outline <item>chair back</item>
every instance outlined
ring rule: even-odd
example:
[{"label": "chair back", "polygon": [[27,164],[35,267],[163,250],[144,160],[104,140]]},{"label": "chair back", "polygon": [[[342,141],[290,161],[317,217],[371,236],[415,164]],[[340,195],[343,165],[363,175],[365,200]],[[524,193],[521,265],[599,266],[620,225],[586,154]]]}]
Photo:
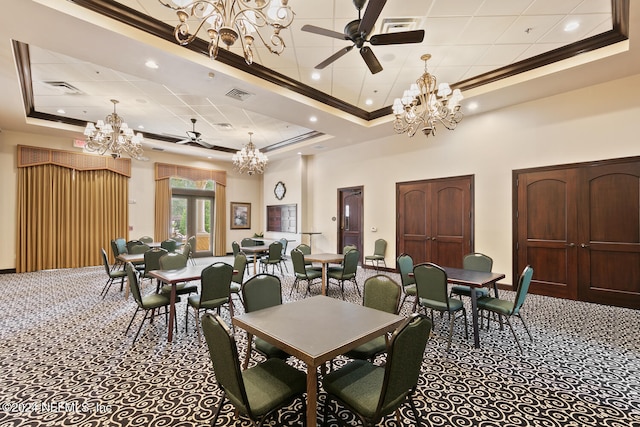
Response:
[{"label": "chair back", "polygon": [[432,263],[422,263],[414,266],[414,275],[416,286],[417,297],[420,299],[425,299],[446,304],[447,310],[449,309],[449,302],[447,284],[447,276],[445,271],[437,265]]},{"label": "chair back", "polygon": [[185,268],[187,264],[187,258],[183,254],[177,253],[173,253],[168,251],[164,255],[160,257],[159,262],[162,270],[173,270],[178,269]]},{"label": "chair back", "polygon": [[136,245],[132,245],[128,251],[129,254],[143,254],[150,250],[151,249],[148,245],[141,243]]},{"label": "chair back", "polygon": [[132,253],[131,251],[134,246],[141,245],[144,243],[139,240],[131,240],[126,242],[126,248],[128,253]]},{"label": "chair back", "polygon": [[346,254],[351,251],[356,250],[357,250],[357,247],[354,245],[345,245],[343,249],[343,254]]},{"label": "chair back", "polygon": [[390,340],[387,355],[382,391],[378,405],[377,413],[382,414],[388,413],[397,407],[412,390],[417,386],[425,350],[432,326],[431,321],[425,316],[414,313],[401,324],[394,332]]},{"label": "chair back", "polygon": [[385,239],[377,239],[374,244],[374,255],[379,256],[383,256],[384,258],[386,251],[387,243]]},{"label": "chair back", "polygon": [[237,409],[253,418],[246,393],[242,376],[237,347],[234,336],[229,328],[221,317],[210,313],[205,313],[201,319],[202,327],[212,363],[216,380],[218,384],[225,392],[228,398]]},{"label": "chair back", "polygon": [[147,243],[151,243],[155,240],[152,237],[148,236],[143,236],[137,239],[143,243],[149,244]]},{"label": "chair back", "polygon": [[243,238],[241,241],[241,247],[247,247],[256,246],[256,242],[253,239],[249,238]]},{"label": "chair back", "polygon": [[242,288],[243,299],[245,306],[245,312],[251,312],[278,305],[282,304],[282,292],[280,279],[276,276],[262,273],[252,277],[245,282]]},{"label": "chair back", "polygon": [[294,249],[297,249],[305,255],[310,255],[311,253],[311,248],[309,245],[305,244],[300,244]]},{"label": "chair back", "polygon": [[304,256],[303,252],[299,249],[295,248],[290,253],[294,271],[295,276],[306,279],[307,275],[305,264]]},{"label": "chair back", "polygon": [[514,306],[512,314],[517,315],[525,300],[532,279],[533,273],[533,268],[528,264],[524,269],[519,278],[518,286],[515,297],[514,302]]},{"label": "chair back", "polygon": [[280,261],[282,258],[282,243],[278,241],[274,241],[276,242],[273,242],[269,245],[268,258],[269,261]]},{"label": "chair back", "polygon": [[372,308],[390,313],[397,314],[402,293],[402,288],[396,281],[385,275],[377,275],[368,278],[364,283],[363,292],[363,305],[367,307]]},{"label": "chair back", "polygon": [[117,238],[116,240],[115,238],[115,243],[117,250],[118,251],[116,256],[120,254],[124,254],[128,253],[127,244],[125,239],[123,238]]},{"label": "chair back", "polygon": [[138,279],[135,268],[131,262],[127,262],[125,266],[125,270],[127,275],[127,279],[131,293],[134,299],[140,308],[143,308],[141,292],[140,291]]},{"label": "chair back", "polygon": [[106,252],[104,249],[105,248],[101,248],[101,254],[103,261],[103,262],[107,275],[110,275],[110,268]]},{"label": "chair back", "polygon": [[282,251],[281,258],[285,258],[286,256],[286,252],[288,244],[288,240],[286,238],[282,238],[278,240],[281,244],[282,246]]},{"label": "chair back", "polygon": [[167,239],[161,242],[161,248],[165,249],[169,252],[175,252],[177,246],[177,242],[175,240],[171,239]]},{"label": "chair back", "polygon": [[348,279],[355,276],[357,272],[357,268],[360,256],[360,253],[356,248],[345,253],[343,264],[343,273],[342,275],[343,279]]},{"label": "chair back", "polygon": [[165,249],[159,248],[154,248],[149,250],[144,253],[145,277],[149,271],[157,270],[161,270],[160,259],[163,256],[168,253]]},{"label": "chair back", "polygon": [[240,252],[240,245],[237,241],[233,241],[232,244],[232,248],[234,259]]},{"label": "chair back", "polygon": [[187,239],[187,243],[191,246],[191,254],[192,254],[196,251],[197,247],[197,240],[195,235],[193,236],[192,236]]},{"label": "chair back", "polygon": [[200,302],[218,300],[230,297],[230,285],[232,280],[233,270],[232,266],[223,262],[216,262],[202,270],[201,281]]},{"label": "chair back", "polygon": [[191,256],[192,252],[192,248],[191,244],[187,242],[187,243],[184,244],[182,250],[182,254],[188,258]]},{"label": "chair back", "polygon": [[415,278],[409,275],[409,274],[413,272],[414,265],[413,264],[413,260],[411,256],[403,252],[397,259],[396,263],[401,277],[402,286],[405,287],[409,285],[415,284]]},{"label": "chair back", "polygon": [[242,285],[244,277],[245,270],[247,262],[247,258],[244,252],[239,252],[234,259],[234,271],[238,272],[233,274],[232,281],[241,285]]},{"label": "chair back", "polygon": [[491,272],[492,268],[493,260],[489,256],[479,253],[471,253],[464,256],[463,261],[463,269],[470,270],[485,272]]}]

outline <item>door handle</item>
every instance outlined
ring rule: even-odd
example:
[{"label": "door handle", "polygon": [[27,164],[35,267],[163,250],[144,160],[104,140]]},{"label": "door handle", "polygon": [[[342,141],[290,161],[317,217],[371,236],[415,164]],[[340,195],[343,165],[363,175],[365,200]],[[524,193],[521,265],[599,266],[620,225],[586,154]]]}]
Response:
[{"label": "door handle", "polygon": [[579,247],[583,248],[587,248],[590,246],[587,244],[583,243],[579,245],[581,246]]},{"label": "door handle", "polygon": [[432,241],[436,241],[437,240],[436,237],[432,237],[431,239]]}]

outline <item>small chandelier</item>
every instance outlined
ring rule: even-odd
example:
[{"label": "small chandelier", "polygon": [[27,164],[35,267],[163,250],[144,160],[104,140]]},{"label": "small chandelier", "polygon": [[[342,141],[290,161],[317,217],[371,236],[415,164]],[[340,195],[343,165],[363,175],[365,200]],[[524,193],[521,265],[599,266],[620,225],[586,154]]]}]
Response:
[{"label": "small chandelier", "polygon": [[134,134],[133,130],[130,128],[116,112],[116,105],[119,101],[111,98],[111,101],[114,105],[114,111],[103,120],[98,120],[96,124],[88,122],[84,131],[84,134],[87,138],[86,148],[90,151],[97,152],[102,155],[109,150],[114,158],[120,157],[124,152],[133,158],[140,160],[143,154],[142,144],[143,138],[141,133]]},{"label": "small chandelier", "polygon": [[393,112],[396,117],[394,124],[394,129],[398,134],[407,133],[409,137],[413,137],[417,130],[421,129],[425,137],[435,133],[436,124],[440,123],[452,131],[462,119],[464,114],[460,111],[460,101],[464,98],[459,88],[452,91],[448,83],[441,83],[438,87],[436,77],[427,71],[427,61],[431,58],[431,54],[425,54],[420,57],[425,62],[424,73],[409,89],[404,91],[403,97],[394,99]]},{"label": "small chandelier", "polygon": [[[288,5],[288,0],[171,0],[171,4],[162,0],[157,0],[164,6],[176,11],[179,21],[174,30],[174,36],[180,45],[186,45],[192,42],[202,27],[208,25],[207,33],[209,37],[209,57],[216,59],[220,41],[229,49],[239,37],[241,43],[244,57],[248,65],[253,64],[253,51],[254,33],[258,36],[264,46],[272,53],[279,55],[284,51],[285,45],[284,41],[280,34],[281,30],[290,26],[293,20],[294,13]],[[261,34],[260,29],[271,27],[273,31],[268,40]],[[191,34],[188,20],[191,17],[195,19],[195,30]]]},{"label": "small chandelier", "polygon": [[239,173],[246,173],[249,175],[260,174],[264,173],[264,170],[268,161],[267,156],[258,150],[251,140],[253,132],[249,132],[250,140],[243,148],[235,153],[232,158],[233,164]]}]

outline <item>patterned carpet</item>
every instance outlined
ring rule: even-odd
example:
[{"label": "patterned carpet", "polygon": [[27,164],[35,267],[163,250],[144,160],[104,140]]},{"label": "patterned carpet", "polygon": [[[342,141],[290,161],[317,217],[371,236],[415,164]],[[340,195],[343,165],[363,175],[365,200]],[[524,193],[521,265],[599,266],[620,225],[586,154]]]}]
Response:
[{"label": "patterned carpet", "polygon": [[[135,331],[123,334],[136,306],[132,299],[125,300],[115,285],[104,300],[98,297],[106,278],[103,267],[0,275],[2,318],[0,325],[0,426],[208,426],[220,396],[205,346],[198,343],[191,316],[188,334],[184,332],[185,302],[177,306],[179,330],[172,344],[166,342],[166,327],[163,317],[145,325],[137,342],[131,345]],[[501,331],[494,323],[490,331],[481,331],[482,349],[473,349],[472,338],[465,340],[461,322],[454,332],[452,352],[446,353],[446,332],[437,316],[435,328],[437,335],[429,341],[425,354],[417,404],[424,426],[563,426],[640,427],[640,311],[529,295],[523,311],[535,341],[531,343],[519,323],[516,328],[525,352],[521,356],[508,329]],[[247,419],[235,420],[230,406],[225,406],[218,425],[250,426]],[[302,425],[299,404],[281,415]],[[287,298],[294,278],[284,273],[282,294]],[[415,425],[410,410],[403,406],[403,425]],[[348,284],[346,299],[356,303],[362,302]],[[339,414],[347,425],[356,425],[354,418],[344,411]],[[236,331],[239,348],[246,348],[244,332]],[[359,286],[374,272],[359,270]],[[395,417],[388,417],[382,425],[396,426]],[[321,392],[319,404],[320,414],[325,400]],[[514,293],[503,291],[501,297],[512,298]],[[291,360],[299,369],[305,368],[299,361]],[[338,290],[334,287],[331,294],[339,298]],[[279,418],[270,425],[283,425]],[[338,425],[334,417],[327,425]],[[301,298],[294,290],[292,298]],[[146,284],[145,292],[154,288]],[[409,303],[402,311],[408,313]]]}]

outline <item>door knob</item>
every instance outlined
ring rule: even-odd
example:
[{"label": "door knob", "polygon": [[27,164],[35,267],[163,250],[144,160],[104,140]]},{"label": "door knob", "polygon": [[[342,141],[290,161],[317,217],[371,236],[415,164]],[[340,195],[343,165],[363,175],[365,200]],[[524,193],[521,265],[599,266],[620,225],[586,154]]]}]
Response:
[{"label": "door knob", "polygon": [[567,247],[575,247],[575,243],[571,242],[573,243],[566,244]]},{"label": "door knob", "polygon": [[579,246],[582,248],[587,248],[590,246],[587,244],[583,243]]}]

